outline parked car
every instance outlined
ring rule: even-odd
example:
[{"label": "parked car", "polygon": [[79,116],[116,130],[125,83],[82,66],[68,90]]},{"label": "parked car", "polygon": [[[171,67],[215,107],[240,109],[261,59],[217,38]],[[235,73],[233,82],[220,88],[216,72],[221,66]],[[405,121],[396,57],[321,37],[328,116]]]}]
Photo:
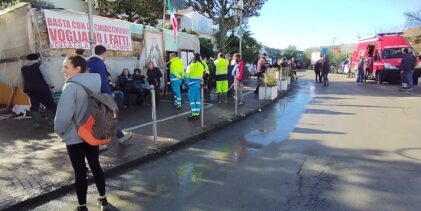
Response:
[{"label": "parked car", "polygon": [[342,61],[339,65],[338,69],[338,73],[343,74],[347,74],[349,71],[349,66],[348,68],[349,60],[346,60]]}]

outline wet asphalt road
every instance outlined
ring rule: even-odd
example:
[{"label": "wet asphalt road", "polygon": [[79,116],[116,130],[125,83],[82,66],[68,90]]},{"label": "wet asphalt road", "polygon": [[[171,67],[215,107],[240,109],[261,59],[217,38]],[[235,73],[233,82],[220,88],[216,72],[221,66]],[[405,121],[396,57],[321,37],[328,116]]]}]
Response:
[{"label": "wet asphalt road", "polygon": [[[156,160],[128,170],[124,173],[107,179],[107,192],[109,200],[119,210],[372,210],[421,210],[421,144],[418,131],[421,125],[421,113],[419,109],[421,91],[417,90],[411,94],[397,93],[398,85],[379,85],[372,83],[363,86],[353,84],[352,80],[340,75],[331,75],[331,87],[325,88],[311,81],[312,73],[300,73],[301,77],[293,91],[286,97],[261,112],[211,135],[195,144]],[[73,210],[77,202],[73,192],[35,208],[35,210]],[[91,210],[98,210],[94,203],[97,196],[96,186],[91,185],[89,189],[88,204]]]}]

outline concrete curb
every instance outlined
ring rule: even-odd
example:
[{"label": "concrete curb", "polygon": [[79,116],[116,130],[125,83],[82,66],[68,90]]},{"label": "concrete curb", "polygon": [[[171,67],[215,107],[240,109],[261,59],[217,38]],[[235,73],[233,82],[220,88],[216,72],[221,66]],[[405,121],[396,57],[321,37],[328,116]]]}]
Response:
[{"label": "concrete curb", "polygon": [[[260,112],[258,111],[269,106],[276,102],[287,94],[292,90],[292,85],[288,90],[283,92],[272,101],[266,101],[258,108],[248,111],[241,115],[237,116],[233,116],[233,118],[229,120],[224,120],[204,128],[203,131],[196,135],[187,138],[169,146],[165,146],[161,148],[154,153],[150,153],[146,155],[143,155],[113,167],[109,169],[104,169],[104,174],[106,178],[117,174],[123,171],[146,162],[154,160],[164,156],[168,155],[174,151],[178,150],[195,143],[199,141],[204,137],[213,132],[228,126],[234,123],[241,121],[254,114]],[[23,210],[24,208],[33,207],[33,208],[58,197],[59,196],[63,196],[69,192],[73,190],[73,181],[69,184],[61,185],[56,189],[47,193],[43,193],[39,195],[25,200],[17,203],[9,207],[2,209],[6,211]],[[88,181],[88,185],[94,184],[92,176],[89,176]]]}]

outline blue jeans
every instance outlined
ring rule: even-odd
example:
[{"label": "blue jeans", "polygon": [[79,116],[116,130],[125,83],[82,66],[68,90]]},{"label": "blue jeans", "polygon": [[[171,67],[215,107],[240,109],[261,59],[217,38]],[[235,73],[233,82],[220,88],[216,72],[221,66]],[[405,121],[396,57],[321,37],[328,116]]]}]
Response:
[{"label": "blue jeans", "polygon": [[414,70],[411,70],[406,73],[407,85],[408,88],[413,88],[414,84],[413,77]]},{"label": "blue jeans", "polygon": [[113,91],[113,93],[112,94],[118,106],[118,107],[122,107],[124,103],[124,95],[122,91]]},{"label": "blue jeans", "polygon": [[364,70],[358,70],[357,83],[363,83],[364,81]]},{"label": "blue jeans", "polygon": [[323,82],[324,86],[328,86],[329,85],[328,74],[329,73],[324,73],[322,74],[323,80]]}]

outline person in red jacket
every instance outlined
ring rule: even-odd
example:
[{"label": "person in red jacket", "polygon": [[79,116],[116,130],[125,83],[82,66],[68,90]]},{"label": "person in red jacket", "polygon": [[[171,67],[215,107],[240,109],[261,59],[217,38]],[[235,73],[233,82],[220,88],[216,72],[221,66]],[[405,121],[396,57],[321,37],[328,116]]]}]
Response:
[{"label": "person in red jacket", "polygon": [[233,69],[232,75],[234,76],[236,85],[237,98],[238,98],[239,105],[243,105],[244,104],[244,100],[242,90],[243,92],[243,87],[242,82],[243,84],[244,63],[242,59],[241,60],[241,55],[237,53],[237,54],[234,55],[234,60],[235,58],[236,63]]}]

